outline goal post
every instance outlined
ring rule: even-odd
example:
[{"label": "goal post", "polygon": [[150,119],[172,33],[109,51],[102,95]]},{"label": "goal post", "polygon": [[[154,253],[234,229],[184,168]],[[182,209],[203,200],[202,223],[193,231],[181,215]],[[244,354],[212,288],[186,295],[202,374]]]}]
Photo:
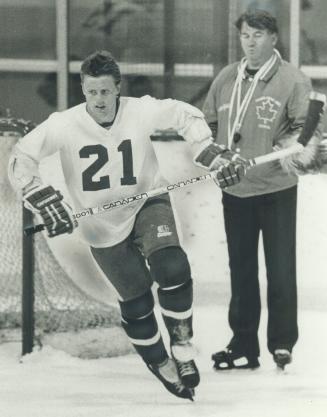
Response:
[{"label": "goal post", "polygon": [[[22,232],[22,254],[23,252],[22,261],[22,355],[33,352],[34,342],[34,273],[35,269],[34,252],[34,236],[27,236]],[[33,214],[23,206],[22,209],[22,215],[23,219],[22,223],[24,228],[33,224]]]}]

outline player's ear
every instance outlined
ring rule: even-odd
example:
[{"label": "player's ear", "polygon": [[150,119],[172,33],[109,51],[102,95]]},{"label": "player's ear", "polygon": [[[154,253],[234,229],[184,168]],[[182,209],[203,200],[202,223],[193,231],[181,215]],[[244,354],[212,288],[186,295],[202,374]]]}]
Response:
[{"label": "player's ear", "polygon": [[84,86],[84,82],[82,81],[81,80],[81,85],[82,91],[84,96],[86,96],[86,94]]},{"label": "player's ear", "polygon": [[118,96],[120,93],[121,87],[121,83],[117,83],[119,84],[116,84],[117,94]]},{"label": "player's ear", "polygon": [[273,33],[272,36],[272,40],[273,46],[276,46],[278,39],[278,35],[275,33]]}]

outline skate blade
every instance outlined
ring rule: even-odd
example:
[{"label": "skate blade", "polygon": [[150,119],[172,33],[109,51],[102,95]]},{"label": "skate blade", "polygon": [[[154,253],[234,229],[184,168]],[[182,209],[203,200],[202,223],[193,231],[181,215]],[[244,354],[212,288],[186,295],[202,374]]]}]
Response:
[{"label": "skate blade", "polygon": [[161,374],[148,364],[147,365],[148,369],[154,374],[169,392],[179,398],[188,399],[191,401],[194,401],[194,397],[195,393],[194,389],[185,387],[180,381],[179,385],[179,389],[176,389],[176,384],[170,383],[163,378]]},{"label": "skate blade", "polygon": [[182,391],[179,392],[179,394],[173,392],[168,389],[171,393],[180,398],[187,399],[193,402],[194,400],[195,393],[194,389],[190,388],[186,388],[185,385],[182,390]]},{"label": "skate blade", "polygon": [[187,388],[188,394],[189,395],[188,398],[190,401],[194,402],[195,392],[196,391],[192,388]]}]

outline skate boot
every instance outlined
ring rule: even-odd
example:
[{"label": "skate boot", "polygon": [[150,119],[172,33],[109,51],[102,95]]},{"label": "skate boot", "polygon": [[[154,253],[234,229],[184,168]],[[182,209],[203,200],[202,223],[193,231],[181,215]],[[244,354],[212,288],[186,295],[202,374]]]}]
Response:
[{"label": "skate boot", "polygon": [[179,376],[184,386],[188,388],[194,388],[199,385],[200,377],[198,369],[193,358],[196,353],[194,347],[188,340],[187,342],[175,344],[171,346],[171,350],[172,356],[176,364]]},{"label": "skate boot", "polygon": [[175,363],[171,358],[167,358],[163,363],[159,364],[147,364],[149,369],[162,383],[169,392],[178,397],[188,399],[192,401],[194,394],[193,390],[188,388],[183,385],[178,375]]},{"label": "skate boot", "polygon": [[292,356],[289,350],[285,349],[277,349],[274,351],[273,358],[279,369],[284,370],[285,366],[290,363],[292,362]]},{"label": "skate boot", "polygon": [[244,354],[234,352],[229,349],[225,349],[227,350],[220,351],[212,355],[212,359],[214,362],[213,366],[215,370],[221,370],[242,369],[252,369],[259,368],[260,364],[257,356],[251,356]]}]

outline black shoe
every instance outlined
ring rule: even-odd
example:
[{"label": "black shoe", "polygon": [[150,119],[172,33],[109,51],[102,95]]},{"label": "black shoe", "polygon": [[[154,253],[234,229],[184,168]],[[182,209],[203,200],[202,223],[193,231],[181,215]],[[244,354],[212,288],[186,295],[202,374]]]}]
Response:
[{"label": "black shoe", "polygon": [[214,362],[214,369],[219,370],[242,369],[252,369],[259,368],[260,364],[257,357],[238,353],[234,353],[233,351],[228,349],[229,350],[220,351],[212,355],[212,359]]},{"label": "black shoe", "polygon": [[195,350],[193,346],[190,342],[188,342],[181,344],[176,344],[171,346],[171,350],[172,356],[176,364],[177,368],[178,374],[184,386],[188,388],[194,388],[199,385],[200,379],[199,372],[194,360]]},{"label": "black shoe", "polygon": [[277,365],[277,367],[283,370],[284,370],[285,366],[290,363],[292,362],[292,356],[289,350],[285,349],[277,349],[274,351],[273,358],[274,360]]},{"label": "black shoe", "polygon": [[152,373],[158,378],[169,392],[178,397],[188,399],[193,401],[194,391],[184,386],[180,380],[178,374],[175,363],[172,359],[168,358],[165,362],[159,365],[157,364],[147,364],[147,366]]}]

